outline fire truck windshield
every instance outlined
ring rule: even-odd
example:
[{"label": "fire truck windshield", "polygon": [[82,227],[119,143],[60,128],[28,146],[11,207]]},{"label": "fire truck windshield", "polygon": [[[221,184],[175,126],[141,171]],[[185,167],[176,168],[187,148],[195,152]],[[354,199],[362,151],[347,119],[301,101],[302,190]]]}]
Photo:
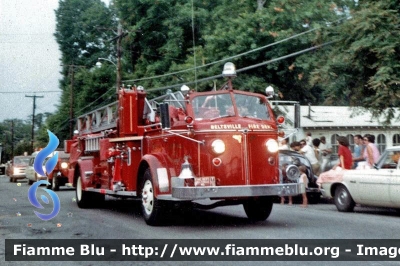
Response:
[{"label": "fire truck windshield", "polygon": [[258,118],[262,120],[269,120],[270,118],[269,113],[264,102],[263,102],[261,98],[253,96],[246,95],[240,94],[235,94],[235,100],[239,114],[239,116],[246,117]]},{"label": "fire truck windshield", "polygon": [[221,117],[237,116],[260,119],[261,120],[269,120],[270,118],[269,113],[265,104],[261,98],[254,96],[242,94],[234,94],[234,100],[236,103],[237,111],[235,110],[234,105],[230,94],[226,93],[227,94],[220,94],[204,96],[198,96],[193,99],[193,104],[195,116],[195,120],[206,119],[213,119]]}]

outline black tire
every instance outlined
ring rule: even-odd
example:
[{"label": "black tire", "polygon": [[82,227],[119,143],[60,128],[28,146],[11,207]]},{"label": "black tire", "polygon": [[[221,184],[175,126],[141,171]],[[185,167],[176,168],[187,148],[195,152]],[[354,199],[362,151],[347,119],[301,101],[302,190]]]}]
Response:
[{"label": "black tire", "polygon": [[15,179],[13,177],[10,177],[10,182],[13,182],[11,183],[15,182]]},{"label": "black tire", "polygon": [[310,204],[318,204],[320,200],[321,195],[318,193],[307,193],[307,197],[309,205]]},{"label": "black tire", "polygon": [[59,191],[60,187],[58,178],[56,178],[58,177],[53,175],[53,178],[51,184],[52,182],[51,187],[51,189],[54,191]]},{"label": "black tire", "polygon": [[334,202],[339,212],[348,212],[353,211],[354,207],[355,207],[355,203],[346,187],[342,185],[340,185],[335,189]]},{"label": "black tire", "polygon": [[76,189],[76,201],[79,208],[89,208],[101,205],[101,203],[103,203],[105,199],[105,195],[103,194],[98,193],[94,192],[90,192],[86,191],[83,189],[81,176],[79,175],[77,180]]},{"label": "black tire", "polygon": [[28,179],[28,185],[31,185],[35,182],[30,179]]},{"label": "black tire", "polygon": [[47,175],[47,179],[46,179],[49,184],[46,185],[47,190],[48,189],[52,189],[52,178],[51,181]]},{"label": "black tire", "polygon": [[154,195],[154,190],[152,176],[149,168],[144,172],[143,181],[141,188],[142,202],[142,212],[145,222],[149,225],[160,225],[162,218],[162,207],[160,202]]},{"label": "black tire", "polygon": [[266,197],[259,197],[257,198],[252,198],[243,203],[243,206],[246,214],[248,218],[252,221],[265,221],[269,216],[272,210],[273,203],[272,198]]}]

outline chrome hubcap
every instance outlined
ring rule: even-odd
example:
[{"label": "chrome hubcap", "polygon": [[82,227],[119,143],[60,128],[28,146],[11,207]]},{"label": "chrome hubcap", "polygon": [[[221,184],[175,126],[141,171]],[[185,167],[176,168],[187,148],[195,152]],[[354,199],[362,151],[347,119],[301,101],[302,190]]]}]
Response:
[{"label": "chrome hubcap", "polygon": [[153,189],[151,181],[147,180],[146,181],[143,187],[142,194],[142,202],[145,212],[149,215],[152,213],[154,200],[154,196]]},{"label": "chrome hubcap", "polygon": [[82,189],[81,178],[79,177],[77,181],[76,190],[77,194],[76,192],[78,200],[80,201],[82,197]]},{"label": "chrome hubcap", "polygon": [[341,190],[339,196],[338,195],[338,200],[339,204],[344,205],[346,203],[348,196],[346,191],[345,190]]}]

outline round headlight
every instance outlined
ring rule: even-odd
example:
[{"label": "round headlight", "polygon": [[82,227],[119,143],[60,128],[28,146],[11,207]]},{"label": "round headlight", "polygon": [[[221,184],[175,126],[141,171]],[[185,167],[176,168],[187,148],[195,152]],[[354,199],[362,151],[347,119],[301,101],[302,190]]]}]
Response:
[{"label": "round headlight", "polygon": [[277,141],[273,139],[269,139],[266,143],[267,148],[269,152],[274,153],[278,151],[279,147],[278,143]]},{"label": "round headlight", "polygon": [[68,167],[68,163],[66,162],[62,162],[61,165],[62,170],[63,169],[67,169]]},{"label": "round headlight", "polygon": [[225,145],[223,141],[219,139],[215,140],[214,140],[211,145],[213,152],[215,152],[217,154],[222,154],[225,150]]}]

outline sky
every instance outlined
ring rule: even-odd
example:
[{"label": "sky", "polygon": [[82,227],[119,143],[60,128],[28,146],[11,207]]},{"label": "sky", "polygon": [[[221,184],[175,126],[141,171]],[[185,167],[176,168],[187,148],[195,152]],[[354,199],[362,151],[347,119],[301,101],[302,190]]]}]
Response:
[{"label": "sky", "polygon": [[[36,98],[36,113],[54,112],[60,101],[61,92],[58,81],[62,78],[60,73],[61,69],[60,62],[61,54],[54,36],[56,22],[55,17],[55,11],[58,7],[58,0],[0,0],[0,123],[6,119],[16,119],[29,120],[33,110],[33,98],[28,96],[43,96],[43,98]],[[107,5],[110,0],[103,0]]]}]

